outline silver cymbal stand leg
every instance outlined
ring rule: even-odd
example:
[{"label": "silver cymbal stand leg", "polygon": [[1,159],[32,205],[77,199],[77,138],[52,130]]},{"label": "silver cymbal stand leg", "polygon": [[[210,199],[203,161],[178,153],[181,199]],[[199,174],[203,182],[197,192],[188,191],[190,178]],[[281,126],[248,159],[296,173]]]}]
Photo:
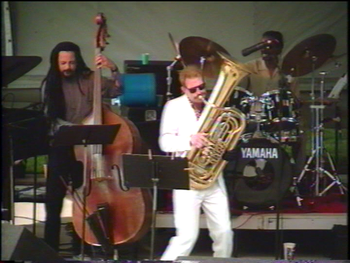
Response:
[{"label": "silver cymbal stand leg", "polygon": [[[325,194],[333,185],[338,185],[341,194],[344,194],[344,190],[347,191],[347,187],[343,186],[336,174],[336,170],[333,162],[330,155],[324,146],[323,141],[323,124],[321,120],[323,120],[323,111],[325,107],[323,104],[323,100],[324,78],[327,73],[323,71],[319,74],[323,77],[321,78],[320,93],[320,105],[311,105],[310,107],[313,111],[314,118],[315,122],[314,130],[313,131],[314,137],[312,153],[298,179],[296,184],[300,183],[306,171],[311,171],[308,166],[315,160],[314,172],[315,180],[312,186],[316,187],[315,188],[314,196],[321,196]],[[321,180],[326,179],[326,177],[330,178],[333,182],[327,186],[324,186],[323,190],[320,193],[320,186]],[[327,158],[332,170],[333,174],[323,168],[325,154],[327,155]]]},{"label": "silver cymbal stand leg", "polygon": [[181,56],[179,55],[178,54],[170,65],[166,67],[167,72],[167,76],[166,81],[167,79],[167,84],[166,101],[172,99],[171,86],[172,82],[172,78],[171,73],[173,69],[173,68],[177,62],[181,59]]},{"label": "silver cymbal stand leg", "polygon": [[[312,80],[311,87],[311,91],[310,95],[311,97],[312,105],[315,105],[315,73],[314,75],[315,69],[315,64],[317,60],[317,57],[313,56],[312,59],[312,77],[311,82]],[[316,146],[314,145],[315,141],[315,134],[314,130],[315,124],[315,118],[314,113],[312,110],[311,119],[311,155]]]},{"label": "silver cymbal stand leg", "polygon": [[[301,201],[303,200],[300,196],[299,190],[298,186],[302,180],[304,176],[307,171],[310,171],[309,166],[314,158],[316,153],[315,138],[315,131],[314,127],[316,127],[315,122],[315,118],[314,113],[315,112],[311,111],[311,142],[311,154],[299,176],[293,178],[292,188],[295,194],[297,203],[298,203],[298,206],[301,206]],[[312,105],[315,105],[315,73],[314,75],[315,69],[315,64],[317,60],[317,56],[312,56],[311,59],[312,70],[311,71],[311,91],[310,95],[312,103]]]}]

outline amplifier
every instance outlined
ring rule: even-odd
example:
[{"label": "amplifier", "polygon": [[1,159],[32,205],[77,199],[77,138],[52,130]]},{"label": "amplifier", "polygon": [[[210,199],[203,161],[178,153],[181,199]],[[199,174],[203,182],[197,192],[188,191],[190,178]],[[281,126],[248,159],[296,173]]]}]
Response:
[{"label": "amplifier", "polygon": [[[179,79],[178,72],[179,70],[183,69],[181,63],[177,63],[170,72],[168,72],[168,68],[172,63],[172,61],[149,61],[148,65],[143,65],[140,60],[124,60],[124,73],[130,74],[131,73],[154,73],[156,81],[156,95],[163,95],[163,104],[165,103],[168,86],[168,81],[171,81],[170,90],[172,97],[177,97],[182,94],[181,92]],[[167,73],[170,73],[170,80]]]},{"label": "amplifier", "polygon": [[120,107],[120,113],[122,116],[127,118],[133,122],[146,122],[160,120],[161,115],[162,111],[162,108],[158,107],[130,107],[122,105]]}]

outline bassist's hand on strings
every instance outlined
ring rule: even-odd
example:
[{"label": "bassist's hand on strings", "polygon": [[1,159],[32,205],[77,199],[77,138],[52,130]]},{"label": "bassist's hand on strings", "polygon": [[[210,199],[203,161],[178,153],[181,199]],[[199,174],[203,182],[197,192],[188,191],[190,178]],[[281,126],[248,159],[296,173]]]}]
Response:
[{"label": "bassist's hand on strings", "polygon": [[95,58],[96,67],[99,68],[105,68],[109,69],[113,72],[118,72],[118,68],[114,62],[105,56],[101,54],[98,54]]},{"label": "bassist's hand on strings", "polygon": [[111,60],[105,56],[101,54],[97,54],[95,58],[96,67],[99,68],[107,68],[111,70],[111,76],[115,81],[115,86],[118,87],[120,86],[120,77],[119,70],[115,63]]}]

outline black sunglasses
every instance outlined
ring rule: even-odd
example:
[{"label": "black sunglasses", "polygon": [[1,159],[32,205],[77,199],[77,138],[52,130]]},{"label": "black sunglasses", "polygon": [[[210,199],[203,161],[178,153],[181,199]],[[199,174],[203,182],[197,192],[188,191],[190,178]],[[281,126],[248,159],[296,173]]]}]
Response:
[{"label": "black sunglasses", "polygon": [[193,94],[194,93],[199,89],[200,90],[204,90],[206,86],[205,87],[205,83],[202,83],[202,84],[191,88],[187,88],[188,91]]}]

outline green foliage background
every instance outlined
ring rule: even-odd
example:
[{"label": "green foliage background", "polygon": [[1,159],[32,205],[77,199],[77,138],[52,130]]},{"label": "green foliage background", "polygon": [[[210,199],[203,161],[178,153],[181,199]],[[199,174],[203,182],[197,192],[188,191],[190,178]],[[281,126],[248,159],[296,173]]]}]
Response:
[{"label": "green foliage background", "polygon": [[[345,128],[338,133],[338,161],[336,164],[336,155],[335,151],[336,147],[335,134],[335,129],[324,129],[324,146],[331,156],[336,166],[338,173],[347,173],[348,169],[348,132]],[[37,156],[37,173],[43,173],[43,165],[47,163],[47,155],[43,156]],[[26,173],[34,173],[34,157],[27,159],[26,166]],[[312,137],[311,131],[306,131],[308,140],[307,139],[307,144],[306,148],[308,157],[311,153],[311,135]]]}]

